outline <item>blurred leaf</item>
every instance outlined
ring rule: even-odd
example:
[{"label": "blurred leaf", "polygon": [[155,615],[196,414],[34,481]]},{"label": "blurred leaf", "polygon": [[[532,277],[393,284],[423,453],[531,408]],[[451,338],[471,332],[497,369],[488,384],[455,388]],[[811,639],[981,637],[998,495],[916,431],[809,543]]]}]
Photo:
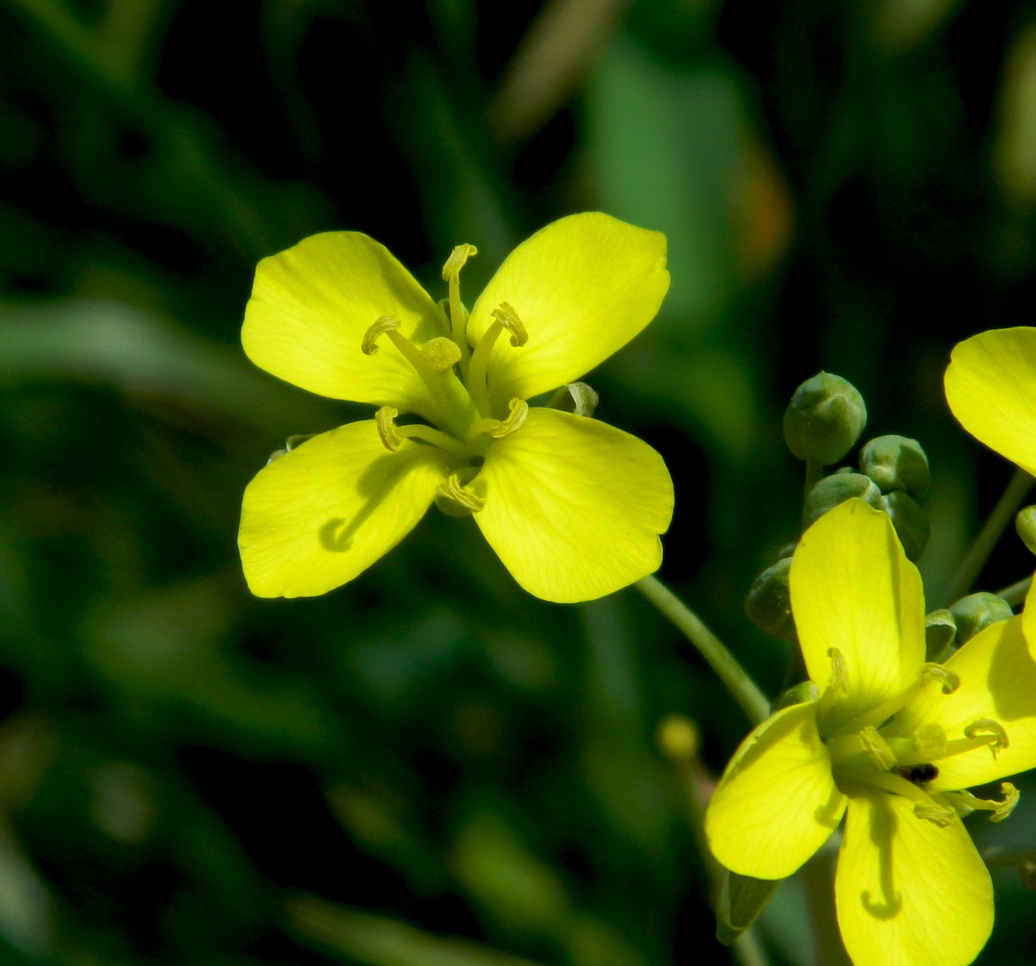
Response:
[{"label": "blurred leaf", "polygon": [[36,305],[0,304],[0,385],[47,379],[72,379],[103,383],[129,392],[148,393],[193,400],[273,435],[277,427],[306,428],[328,422],[316,402],[300,391],[288,391],[250,364],[241,352],[227,349],[122,304],[97,301],[64,301]]},{"label": "blurred leaf", "polygon": [[502,953],[461,938],[437,936],[396,920],[334,905],[314,897],[297,897],[286,901],[286,910],[291,926],[305,937],[333,951],[342,957],[372,966],[532,966],[530,961]]}]

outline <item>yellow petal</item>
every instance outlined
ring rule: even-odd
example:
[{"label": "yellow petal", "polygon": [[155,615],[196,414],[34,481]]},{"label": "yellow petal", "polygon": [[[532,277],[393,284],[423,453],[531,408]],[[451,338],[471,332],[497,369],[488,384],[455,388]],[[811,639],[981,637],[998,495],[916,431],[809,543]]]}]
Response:
[{"label": "yellow petal", "polygon": [[845,660],[848,677],[848,694],[831,708],[831,719],[820,721],[825,735],[848,718],[882,704],[915,681],[925,657],[923,587],[918,569],[908,561],[887,515],[856,499],[843,503],[823,516],[805,533],[795,553],[789,576],[791,605],[801,647],[810,677],[823,692],[830,680],[832,664],[829,649],[838,648]]},{"label": "yellow petal", "polygon": [[835,885],[838,919],[843,941],[855,966],[964,966],[974,959],[987,941],[993,925],[993,898],[990,877],[961,821],[956,818],[945,828],[914,815],[912,801],[877,791],[850,799]]},{"label": "yellow petal", "polygon": [[349,424],[313,438],[263,468],[245,489],[239,538],[239,544],[246,580],[254,595],[265,597],[292,597],[320,595],[356,577],[395,545],[417,524],[431,503],[437,486],[448,473],[447,456],[435,447],[407,442],[399,452],[391,453],[383,446],[373,419]]},{"label": "yellow petal", "polygon": [[983,332],[954,346],[944,380],[947,400],[952,411],[965,429],[983,443],[1032,474],[1036,474],[1036,328],[1018,327]]},{"label": "yellow petal", "polygon": [[1009,746],[998,751],[995,759],[988,746],[936,762],[940,772],[930,785],[936,789],[956,790],[990,782],[1036,767],[1036,667],[1022,632],[1022,617],[1017,617],[988,627],[970,640],[946,662],[946,666],[959,676],[961,685],[953,694],[944,695],[939,684],[929,685],[923,694],[897,715],[889,730],[891,735],[910,735],[926,724],[938,724],[950,740],[965,738],[964,729],[978,719],[993,719],[1002,724],[1008,734]]},{"label": "yellow petal", "polygon": [[495,409],[504,413],[511,397],[526,399],[579,378],[632,339],[654,318],[669,287],[669,275],[666,267],[666,240],[663,234],[631,226],[603,213],[577,214],[552,222],[518,246],[507,258],[473,306],[468,326],[469,340],[475,345],[493,321],[491,312],[505,302],[512,306],[528,334],[528,343],[514,348],[506,334],[496,341],[488,366],[488,381]]},{"label": "yellow petal", "polygon": [[827,839],[839,823],[847,801],[834,784],[829,755],[818,734],[816,722],[816,701],[785,708],[757,727],[740,746],[728,766],[710,802],[705,817],[705,829],[712,852],[722,864],[736,873],[765,879],[779,879],[793,874]]},{"label": "yellow petal", "polygon": [[427,293],[383,245],[358,232],[329,232],[311,236],[286,251],[263,259],[258,265],[242,331],[243,346],[250,359],[265,370],[301,388],[330,397],[377,405],[391,405],[403,412],[415,412],[433,420],[436,409],[423,382],[386,337],[382,337],[377,353],[367,356],[360,350],[367,328],[386,314],[400,320],[399,333],[420,343],[446,332],[436,320],[435,307]]},{"label": "yellow petal", "polygon": [[1024,608],[1022,612],[1022,630],[1028,644],[1030,654],[1036,661],[1036,580],[1034,580],[1027,593]]},{"label": "yellow petal", "polygon": [[544,408],[532,408],[520,430],[491,444],[482,469],[472,486],[486,502],[475,519],[486,538],[518,583],[531,593],[548,601],[567,602],[594,599],[623,587],[656,570],[661,562],[660,534],[668,528],[673,508],[673,487],[667,468],[658,453],[639,439],[599,421]]}]

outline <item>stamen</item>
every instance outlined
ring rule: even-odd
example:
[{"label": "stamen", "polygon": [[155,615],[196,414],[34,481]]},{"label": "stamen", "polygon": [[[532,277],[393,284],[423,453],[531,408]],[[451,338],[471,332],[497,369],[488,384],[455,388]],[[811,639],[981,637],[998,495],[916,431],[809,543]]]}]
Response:
[{"label": "stamen", "polygon": [[378,432],[383,444],[392,452],[399,452],[404,439],[418,439],[466,459],[471,455],[468,449],[460,441],[436,428],[419,423],[397,426],[394,421],[399,412],[394,407],[384,406],[376,412],[375,419]]},{"label": "stamen", "polygon": [[448,282],[458,282],[460,271],[466,263],[468,259],[477,255],[477,247],[465,243],[454,247],[442,270],[442,280]]},{"label": "stamen", "polygon": [[1004,797],[1003,801],[990,817],[991,822],[998,823],[1007,818],[1013,811],[1020,799],[1020,792],[1012,783],[1006,782],[1001,782],[1000,791]]},{"label": "stamen", "polygon": [[385,333],[399,328],[402,324],[400,320],[390,315],[384,315],[379,318],[369,327],[364,336],[361,347],[362,352],[366,355],[372,356],[378,352],[377,340]]},{"label": "stamen", "polygon": [[522,323],[512,306],[508,302],[503,302],[495,309],[490,314],[511,333],[511,347],[522,347],[528,342],[528,335]]},{"label": "stamen", "polygon": [[949,806],[942,806],[934,803],[930,805],[922,804],[915,804],[914,809],[914,814],[919,818],[925,819],[940,827],[948,827],[957,816],[956,810]]},{"label": "stamen", "polygon": [[435,371],[441,373],[450,369],[459,362],[462,357],[460,347],[451,339],[444,337],[436,337],[425,344],[420,350],[421,355]]},{"label": "stamen", "polygon": [[941,681],[943,694],[950,694],[959,689],[961,682],[957,674],[943,665],[936,663],[927,663],[922,667],[921,674],[922,683],[926,684],[932,681]]},{"label": "stamen", "polygon": [[473,512],[477,512],[483,509],[485,505],[484,501],[461,483],[457,473],[453,473],[437,488],[439,493]]},{"label": "stamen", "polygon": [[396,408],[388,406],[382,406],[375,414],[376,427],[381,441],[390,452],[398,452],[402,444],[401,438],[396,434],[394,420],[398,413]]},{"label": "stamen", "polygon": [[482,435],[488,435],[497,439],[503,438],[510,435],[520,429],[527,417],[529,409],[527,402],[517,398],[510,400],[508,417],[504,420],[490,419],[482,419],[475,422],[470,428],[466,438],[469,445],[475,445],[478,437]]},{"label": "stamen", "polygon": [[900,693],[859,718],[858,722],[878,726],[890,718],[921,693],[927,685],[934,681],[941,682],[943,694],[953,693],[961,685],[959,676],[942,665],[935,663],[926,663],[922,667],[916,680]]},{"label": "stamen", "polygon": [[956,817],[956,810],[952,807],[938,802],[926,791],[899,775],[891,772],[881,772],[871,778],[870,783],[885,790],[914,802],[914,814],[918,817],[932,822],[940,827],[947,827]]},{"label": "stamen", "polygon": [[467,260],[477,254],[477,249],[469,243],[455,246],[442,270],[442,279],[448,282],[449,294],[449,313],[452,336],[461,353],[461,366],[462,374],[467,367],[469,349],[465,331],[466,315],[460,296],[459,278],[460,272]]},{"label": "stamen", "polygon": [[377,342],[381,336],[386,335],[400,354],[412,368],[427,388],[436,405],[435,423],[443,423],[458,437],[462,437],[474,417],[472,400],[450,365],[442,369],[436,368],[437,364],[445,364],[450,356],[450,348],[440,344],[451,341],[440,337],[431,340],[424,348],[434,343],[427,355],[397,330],[402,324],[399,319],[385,314],[369,327],[364,337],[361,347],[365,355],[373,356],[379,349]]},{"label": "stamen", "polygon": [[467,385],[478,410],[485,417],[491,417],[491,402],[488,395],[486,380],[488,363],[493,347],[501,332],[506,328],[511,334],[511,346],[516,347],[524,346],[528,339],[527,332],[514,310],[508,303],[504,302],[491,313],[495,321],[486,330],[471,356]]},{"label": "stamen", "polygon": [[827,654],[830,658],[832,663],[831,673],[828,685],[820,699],[817,710],[818,721],[823,721],[833,706],[848,693],[848,673],[846,661],[841,651],[836,646],[828,649]]},{"label": "stamen", "polygon": [[896,758],[889,745],[880,735],[874,727],[867,726],[857,734],[865,750],[879,767],[886,771],[892,768],[896,763]]},{"label": "stamen", "polygon": [[526,402],[518,398],[514,398],[510,401],[508,417],[500,423],[498,427],[489,431],[490,435],[497,439],[506,437],[520,429],[527,417],[529,408]]},{"label": "stamen", "polygon": [[914,815],[944,829],[955,819],[957,814],[950,805],[942,804],[913,782],[909,782],[901,775],[891,771],[882,771],[870,777],[869,784],[877,787],[914,803]]},{"label": "stamen", "polygon": [[987,738],[990,749],[995,760],[998,751],[1009,747],[1009,740],[1005,729],[1000,723],[992,719],[979,719],[964,728],[964,733],[967,739]]},{"label": "stamen", "polygon": [[1007,818],[1014,809],[1020,798],[1020,794],[1017,788],[1008,782],[1002,782],[1000,788],[1000,792],[1003,797],[1003,801],[985,800],[979,798],[969,791],[965,790],[954,792],[943,793],[962,818],[976,811],[984,811],[991,812],[988,819],[992,822],[997,823]]},{"label": "stamen", "polygon": [[871,726],[867,726],[856,733],[839,735],[829,739],[825,742],[833,767],[848,765],[851,772],[859,771],[859,760],[865,755],[871,760],[864,767],[867,772],[873,771],[870,764],[876,764],[880,770],[887,771],[897,764],[897,757],[889,743]]}]

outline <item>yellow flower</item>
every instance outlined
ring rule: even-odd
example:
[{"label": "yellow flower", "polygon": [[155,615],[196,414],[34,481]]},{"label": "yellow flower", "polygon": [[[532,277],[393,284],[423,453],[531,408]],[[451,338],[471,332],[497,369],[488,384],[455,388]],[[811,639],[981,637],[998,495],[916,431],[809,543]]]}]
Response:
[{"label": "yellow flower", "polygon": [[[983,332],[960,343],[954,347],[944,380],[946,396],[951,410],[965,429],[979,440],[1032,475],[1036,475],[1036,327],[1016,327]],[[1036,581],[1028,594],[1023,614],[1023,629],[1029,642],[1030,651],[1036,658]]]},{"label": "yellow flower", "polygon": [[979,954],[993,926],[991,879],[959,816],[987,809],[995,820],[1005,817],[1018,797],[1012,785],[1001,785],[1004,802],[983,801],[965,790],[1036,766],[1036,664],[1029,655],[1017,618],[991,625],[967,643],[943,665],[925,664],[924,600],[919,572],[905,557],[888,516],[855,499],[832,510],[805,533],[789,571],[791,603],[805,663],[820,697],[779,711],[747,736],[725,771],[706,813],[706,833],[717,860],[735,872],[763,879],[781,879],[795,872],[846,818],[835,883],[837,915],[845,947],[856,966],[963,966]]},{"label": "yellow flower", "polygon": [[[308,440],[263,468],[245,490],[239,541],[246,580],[257,596],[319,595],[358,576],[414,528],[434,500],[455,515],[471,514],[505,565],[526,590],[546,600],[569,602],[600,597],[657,570],[673,504],[672,482],[660,455],[635,437],[591,418],[544,407],[530,408],[524,400],[574,381],[621,347],[652,321],[668,288],[665,235],[633,227],[599,212],[564,217],[536,233],[512,251],[468,313],[460,301],[459,273],[474,247],[457,246],[442,271],[450,296],[437,304],[387,249],[361,232],[321,233],[259,263],[242,331],[243,346],[253,362],[282,379],[316,393],[380,407],[374,419],[347,424]],[[398,414],[411,414],[413,422],[396,424]]]}]

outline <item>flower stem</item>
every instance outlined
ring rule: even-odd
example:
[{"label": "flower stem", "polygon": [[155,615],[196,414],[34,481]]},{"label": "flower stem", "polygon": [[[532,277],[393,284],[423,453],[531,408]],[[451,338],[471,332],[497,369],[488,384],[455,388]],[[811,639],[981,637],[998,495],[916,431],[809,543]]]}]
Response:
[{"label": "flower stem", "polygon": [[996,596],[1003,598],[1011,607],[1016,607],[1024,601],[1033,579],[1031,575],[1017,581],[1006,587],[996,592]]},{"label": "flower stem", "polygon": [[1019,468],[1015,472],[945,593],[946,605],[952,604],[966,594],[978,576],[1001,535],[1012,519],[1034,482],[1033,476]]},{"label": "flower stem", "polygon": [[728,649],[691,610],[653,575],[648,575],[637,582],[635,586],[678,628],[698,651],[725,685],[754,726],[769,718],[770,702]]},{"label": "flower stem", "polygon": [[804,489],[804,496],[807,497],[814,486],[823,478],[824,472],[824,465],[812,460],[806,460],[806,467]]}]

